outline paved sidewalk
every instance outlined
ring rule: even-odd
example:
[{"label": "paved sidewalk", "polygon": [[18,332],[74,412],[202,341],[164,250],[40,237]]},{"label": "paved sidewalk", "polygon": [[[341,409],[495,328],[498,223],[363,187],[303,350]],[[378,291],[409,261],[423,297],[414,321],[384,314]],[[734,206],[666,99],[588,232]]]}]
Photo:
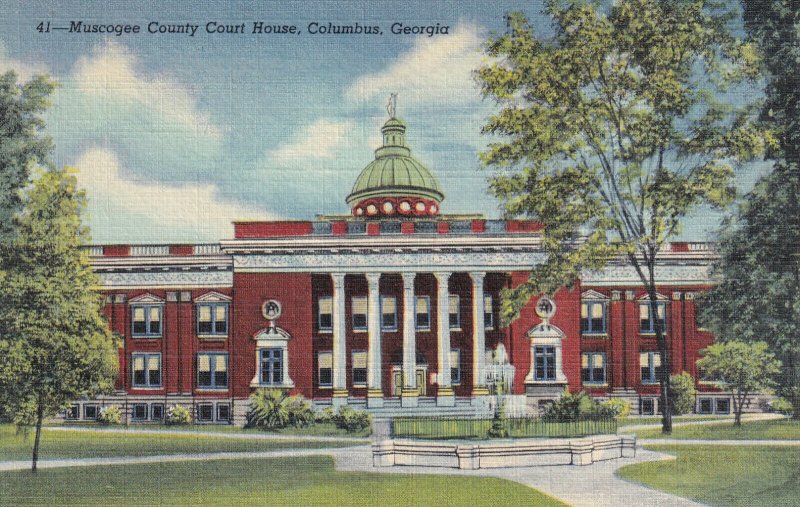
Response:
[{"label": "paved sidewalk", "polygon": [[[681,418],[673,418],[673,428],[696,425],[716,425],[734,422],[734,417],[717,419],[681,421]],[[742,422],[747,422],[767,420],[787,419],[787,416],[780,414],[766,413],[760,414],[747,414],[742,417]],[[657,423],[651,423],[634,425],[618,426],[618,433],[627,433],[647,429],[656,429],[661,428],[661,422]]]},{"label": "paved sidewalk", "polygon": [[173,430],[136,428],[111,428],[67,426],[44,426],[44,431],[72,431],[132,434],[167,434],[237,439],[293,441],[338,442],[350,442],[356,445],[370,442],[370,437],[349,437],[302,435],[289,435],[270,433],[217,432],[211,431]]},{"label": "paved sidewalk", "polygon": [[[58,459],[39,460],[38,467],[42,469],[47,468],[80,467],[158,463],[190,461],[204,461],[234,459],[282,458],[289,457],[318,456],[330,456],[342,448],[321,448],[315,449],[286,450],[253,452],[229,452],[138,456],[129,456],[94,458]],[[30,469],[31,460],[0,462],[0,471],[26,470]]]},{"label": "paved sidewalk", "polygon": [[665,444],[670,445],[706,445],[729,446],[800,446],[800,440],[728,440],[722,439],[718,440],[698,439],[637,439],[637,445],[661,445]]},{"label": "paved sidewalk", "polygon": [[509,480],[523,484],[555,497],[571,505],[592,507],[601,506],[641,505],[671,507],[703,505],[689,500],[623,480],[615,476],[615,470],[626,465],[658,460],[675,459],[669,455],[638,449],[635,458],[624,458],[595,463],[588,466],[574,466],[570,465],[472,470],[463,470],[448,468],[405,466],[387,467],[373,467],[371,449],[366,447],[355,447],[333,452],[337,470],[348,471],[399,474],[426,474],[495,477]]}]

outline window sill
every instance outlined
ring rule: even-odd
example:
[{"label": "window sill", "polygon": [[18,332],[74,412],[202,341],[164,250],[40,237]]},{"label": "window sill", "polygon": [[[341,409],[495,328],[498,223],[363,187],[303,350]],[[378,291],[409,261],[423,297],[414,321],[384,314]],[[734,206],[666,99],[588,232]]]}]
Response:
[{"label": "window sill", "polygon": [[451,331],[449,332],[461,332],[462,330],[462,328],[460,327],[452,327],[448,329]]},{"label": "window sill", "polygon": [[196,394],[197,393],[215,393],[226,392],[228,391],[228,387],[201,387],[195,389]]},{"label": "window sill", "polygon": [[156,391],[164,389],[163,388],[163,387],[159,385],[160,386],[143,386],[131,385],[131,389],[142,390]]},{"label": "window sill", "polygon": [[133,339],[161,339],[163,335],[131,335],[132,340]]},{"label": "window sill", "polygon": [[415,328],[415,331],[420,332],[430,332],[431,330],[431,328],[429,327],[426,327],[422,328]]},{"label": "window sill", "polygon": [[197,335],[198,339],[209,341],[222,341],[227,340],[228,336],[227,334],[212,335],[206,334],[202,334],[204,335]]},{"label": "window sill", "polygon": [[330,329],[318,329],[318,334],[333,334],[333,330],[332,328]]},{"label": "window sill", "polygon": [[368,332],[368,330],[367,328],[361,329],[362,328],[355,329],[355,328],[351,331],[355,334],[363,334]]},{"label": "window sill", "polygon": [[656,386],[660,385],[658,381],[648,382],[643,381],[642,380],[641,385],[646,386]]},{"label": "window sill", "polygon": [[608,383],[606,382],[601,383],[583,382],[582,384],[585,386],[593,388],[608,387]]},{"label": "window sill", "polygon": [[353,383],[352,388],[358,389],[367,388],[367,384],[366,383],[364,384],[354,384]]},{"label": "window sill", "polygon": [[390,328],[381,328],[381,332],[397,332],[399,329],[397,327],[394,327]]},{"label": "window sill", "polygon": [[333,389],[332,383],[331,385],[319,385],[318,388],[320,390],[329,390]]},{"label": "window sill", "polygon": [[607,339],[609,334],[605,333],[598,333],[584,332],[580,334],[582,338],[590,338],[603,339]]},{"label": "window sill", "polygon": [[[657,334],[653,331],[640,331],[639,333],[641,338],[656,338]],[[667,336],[667,332],[665,329],[664,334],[664,336]]]}]

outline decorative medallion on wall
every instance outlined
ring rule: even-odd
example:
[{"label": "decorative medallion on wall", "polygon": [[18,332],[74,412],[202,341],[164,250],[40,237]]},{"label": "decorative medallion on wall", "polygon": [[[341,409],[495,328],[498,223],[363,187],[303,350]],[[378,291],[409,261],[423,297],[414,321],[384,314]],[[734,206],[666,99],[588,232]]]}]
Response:
[{"label": "decorative medallion on wall", "polygon": [[536,312],[539,317],[546,321],[552,318],[556,310],[556,306],[554,301],[548,296],[544,295],[537,301],[536,306]]},{"label": "decorative medallion on wall", "polygon": [[279,301],[270,299],[264,302],[262,306],[262,314],[268,321],[272,322],[280,317],[282,313],[282,307]]}]

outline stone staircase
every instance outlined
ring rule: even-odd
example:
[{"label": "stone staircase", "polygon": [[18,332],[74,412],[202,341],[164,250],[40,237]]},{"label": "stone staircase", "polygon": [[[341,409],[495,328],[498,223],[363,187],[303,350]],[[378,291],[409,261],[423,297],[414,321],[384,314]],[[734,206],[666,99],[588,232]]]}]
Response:
[{"label": "stone staircase", "polygon": [[[348,406],[356,410],[363,410],[368,412],[376,419],[389,419],[397,417],[422,416],[453,417],[486,417],[492,415],[492,410],[485,397],[476,398],[464,397],[456,397],[455,406],[449,407],[436,406],[436,397],[419,397],[418,407],[402,407],[400,398],[385,398],[382,408],[367,408],[366,399],[360,398],[348,398]],[[331,406],[331,400],[315,400],[314,404],[317,409],[321,410]]]}]

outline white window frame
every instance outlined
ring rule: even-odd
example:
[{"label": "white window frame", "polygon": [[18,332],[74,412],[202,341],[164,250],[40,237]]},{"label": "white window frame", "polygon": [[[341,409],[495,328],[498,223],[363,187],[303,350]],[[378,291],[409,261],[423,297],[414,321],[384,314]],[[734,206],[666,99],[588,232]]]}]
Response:
[{"label": "white window frame", "polygon": [[[333,296],[320,296],[318,299],[318,311],[317,315],[318,319],[317,321],[318,329],[320,333],[333,333]],[[329,316],[330,321],[330,325],[322,326],[322,318],[323,314]],[[326,306],[331,310],[328,312],[323,312],[323,303],[324,301]]]},{"label": "white window frame", "polygon": [[[398,330],[398,310],[397,297],[385,295],[380,297],[381,323],[381,330],[390,332]],[[384,309],[390,299],[393,303],[394,307],[394,313],[385,313]],[[386,324],[385,317],[391,315],[393,318],[393,323]]]},{"label": "white window frame", "polygon": [[[534,380],[538,382],[555,382],[558,378],[557,350],[555,345],[534,345]],[[542,368],[543,374],[539,376],[539,368],[540,368],[536,359],[541,356],[544,357]],[[550,365],[549,360],[552,359],[552,370],[553,374],[551,378],[547,374]],[[545,349],[552,349],[552,354],[551,354]]]},{"label": "white window frame", "polygon": [[[587,385],[607,385],[607,357],[605,352],[597,351],[581,352],[581,376],[582,384]],[[601,381],[594,378],[594,371],[593,362],[595,357],[601,357],[602,363],[603,377]],[[584,381],[584,374],[583,376],[584,369],[589,370],[589,379]],[[583,364],[585,355],[587,362],[587,367],[585,369]]]},{"label": "white window frame", "polygon": [[[135,303],[130,305],[131,317],[131,336],[135,338],[161,338],[163,331],[163,304],[158,303],[154,304],[150,303]],[[144,314],[144,318],[145,332],[136,332],[135,327],[136,323],[135,316],[137,308],[143,310]],[[151,332],[151,310],[155,308],[158,312],[158,332]]]},{"label": "white window frame", "polygon": [[[163,383],[163,364],[161,354],[160,352],[135,352],[131,354],[130,364],[131,366],[131,384],[132,388],[141,388],[145,389],[152,388],[161,388]],[[144,362],[145,383],[136,383],[136,375],[135,362],[137,357],[142,357]],[[159,379],[158,383],[153,383],[150,378],[150,370],[149,365],[151,357],[158,357],[158,363]]]},{"label": "white window frame", "polygon": [[494,330],[494,299],[492,295],[484,293],[483,300],[484,326],[485,330]]},{"label": "white window frame", "polygon": [[[457,294],[449,294],[449,312],[448,317],[449,325],[449,329],[454,330],[461,330],[460,296]],[[455,315],[455,319],[453,318]]]},{"label": "white window frame", "polygon": [[[230,306],[228,302],[198,302],[196,305],[196,312],[197,316],[196,327],[198,336],[227,336],[229,328]],[[211,320],[209,321],[211,325],[211,331],[201,331],[200,327],[201,321],[201,307],[207,307],[209,308]],[[217,308],[223,308],[225,328],[222,332],[216,328],[219,321],[217,315]]]},{"label": "white window frame", "polygon": [[[654,385],[659,383],[657,368],[663,368],[664,366],[660,352],[656,351],[648,351],[644,352],[640,352],[640,361],[639,365],[641,380],[641,384],[646,385]],[[648,364],[649,376],[646,380],[641,374],[641,370],[645,367],[642,363],[642,356],[648,356]],[[655,366],[655,358],[657,355],[659,359],[659,365]]]},{"label": "white window frame", "polygon": [[[368,298],[365,296],[353,296],[351,299],[351,324],[353,332],[367,332],[369,319],[368,311]],[[356,325],[356,315],[363,315],[364,319],[363,325]],[[356,313],[356,307],[363,305],[364,311]]]},{"label": "white window frame", "polygon": [[[601,300],[581,300],[581,324],[580,329],[582,335],[607,335],[608,318],[608,308],[607,301]],[[595,306],[600,306],[602,309],[602,321],[601,330],[593,329],[592,322],[594,319],[592,316],[592,311]],[[587,317],[583,317],[585,308]],[[586,322],[586,327],[584,330],[584,319]]]},{"label": "white window frame", "polygon": [[[650,303],[649,299],[644,301],[640,301],[639,306],[639,330],[641,334],[655,334],[655,320],[650,313]],[[668,328],[667,323],[668,323],[667,314],[667,301],[657,301],[657,315],[659,310],[663,311],[663,332],[666,333]],[[648,323],[649,327],[645,329],[642,326],[644,312],[647,312]]]},{"label": "white window frame", "polygon": [[[353,350],[351,354],[351,380],[353,388],[360,388],[367,387],[368,375],[368,353],[364,350]],[[364,369],[364,376],[363,381],[356,382],[356,370]],[[363,357],[363,367],[356,367],[356,359],[358,355],[359,363],[362,362],[361,359]]]},{"label": "white window frame", "polygon": [[[333,355],[332,351],[319,351],[317,359],[317,375],[318,387],[323,389],[327,389],[332,388],[333,382],[333,370],[332,366],[333,360]],[[322,376],[321,374],[323,369],[327,369],[330,370],[330,381],[326,383],[322,383]],[[329,359],[325,362],[330,365],[323,368],[321,359],[323,356]]]},{"label": "white window frame", "polygon": [[[204,390],[227,390],[230,380],[230,375],[229,354],[226,352],[207,352],[203,351],[196,354],[197,365],[196,370],[196,374],[197,388]],[[201,356],[208,356],[209,366],[210,383],[207,385],[202,385],[200,379],[200,372]],[[226,377],[224,385],[217,385],[216,377],[217,357],[224,357],[224,363]]]},{"label": "white window frame", "polygon": [[[418,331],[431,331],[431,300],[430,296],[415,296],[415,329]],[[424,315],[426,315],[427,321],[427,325],[420,325],[419,320],[419,315],[423,315],[423,313],[419,313],[419,300],[426,300],[426,311]]]}]

